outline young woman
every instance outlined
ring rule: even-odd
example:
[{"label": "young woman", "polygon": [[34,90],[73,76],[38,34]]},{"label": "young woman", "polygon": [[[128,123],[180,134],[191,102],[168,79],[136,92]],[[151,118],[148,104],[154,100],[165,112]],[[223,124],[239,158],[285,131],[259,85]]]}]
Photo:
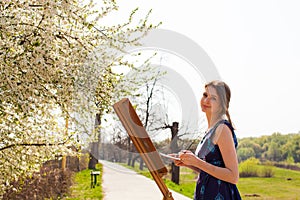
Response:
[{"label": "young woman", "polygon": [[228,111],[231,94],[230,89],[227,84],[221,81],[212,81],[205,85],[205,90],[200,102],[202,111],[205,112],[208,124],[208,128],[205,135],[195,151],[195,154],[188,150],[184,150],[179,153],[180,160],[174,160],[175,165],[188,167],[198,172],[199,172],[194,198],[194,200],[229,199],[241,199],[239,192],[236,186],[239,178],[238,166],[238,162],[236,153],[237,141],[232,124],[230,116]]}]

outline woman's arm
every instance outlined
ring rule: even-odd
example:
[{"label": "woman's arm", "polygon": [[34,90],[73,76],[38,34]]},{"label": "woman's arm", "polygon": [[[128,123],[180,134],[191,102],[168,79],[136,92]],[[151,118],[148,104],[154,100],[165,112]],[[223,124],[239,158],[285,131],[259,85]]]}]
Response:
[{"label": "woman's arm", "polygon": [[202,160],[193,154],[191,153],[181,153],[179,157],[180,157],[182,161],[185,165],[189,165],[198,168],[219,179],[233,184],[237,183],[239,178],[238,165],[237,157],[235,149],[231,131],[227,125],[222,124],[217,127],[216,134],[218,137],[216,140],[216,144],[218,145],[223,158],[225,164],[225,168],[215,166]]}]

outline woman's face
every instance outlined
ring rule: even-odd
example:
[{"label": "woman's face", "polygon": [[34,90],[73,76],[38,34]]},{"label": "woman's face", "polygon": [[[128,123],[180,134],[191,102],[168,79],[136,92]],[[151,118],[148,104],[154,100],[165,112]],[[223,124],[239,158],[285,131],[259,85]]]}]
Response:
[{"label": "woman's face", "polygon": [[206,87],[200,102],[202,111],[208,114],[217,114],[220,110],[220,100],[215,88],[211,87],[213,86],[209,86],[207,87]]}]

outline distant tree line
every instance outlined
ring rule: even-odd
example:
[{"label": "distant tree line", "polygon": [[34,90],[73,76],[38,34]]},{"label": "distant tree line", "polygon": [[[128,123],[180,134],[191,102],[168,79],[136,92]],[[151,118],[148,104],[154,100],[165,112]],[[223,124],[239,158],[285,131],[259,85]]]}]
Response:
[{"label": "distant tree line", "polygon": [[283,162],[292,163],[300,163],[300,133],[294,134],[288,134],[274,133],[268,136],[252,137],[245,138],[239,139],[239,143],[237,151],[239,162],[246,160],[252,157],[259,159],[261,161]]},{"label": "distant tree line", "polygon": [[[294,134],[289,134],[273,133],[272,135],[256,137],[238,138],[239,145],[238,143],[237,153],[239,162],[242,162],[250,158],[255,158],[262,162],[270,161],[275,162],[284,162],[292,164],[293,163],[300,163],[300,133]],[[120,162],[127,162],[128,156],[128,141],[124,139],[122,141],[119,137],[119,141],[117,138],[113,143],[101,144],[106,146],[101,148],[104,152],[101,152],[101,159],[103,159]],[[190,145],[189,149],[193,151],[195,150],[199,140],[195,140],[181,139],[178,142],[179,149],[183,149]],[[166,153],[171,153],[170,144],[170,139],[158,142],[153,142],[158,151]]]}]

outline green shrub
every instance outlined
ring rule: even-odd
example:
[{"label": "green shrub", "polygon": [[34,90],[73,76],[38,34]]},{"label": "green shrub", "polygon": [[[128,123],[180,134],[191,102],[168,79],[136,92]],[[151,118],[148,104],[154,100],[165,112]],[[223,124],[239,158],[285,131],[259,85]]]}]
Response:
[{"label": "green shrub", "polygon": [[262,167],[261,165],[260,176],[263,177],[273,177],[275,173],[274,168],[274,166],[272,162],[271,161],[267,161],[267,163],[266,161]]},{"label": "green shrub", "polygon": [[275,171],[274,171],[272,166],[266,165],[268,166],[263,166],[263,168],[261,170],[260,176],[263,177],[273,177],[275,173]]},{"label": "green shrub", "polygon": [[257,177],[259,176],[259,172],[258,168],[259,160],[255,158],[251,157],[245,161],[241,163],[240,162],[239,171],[239,176],[242,177]]},{"label": "green shrub", "polygon": [[83,170],[87,169],[88,168],[89,158],[89,154],[87,153],[81,153],[79,159],[79,165],[80,171]]}]

